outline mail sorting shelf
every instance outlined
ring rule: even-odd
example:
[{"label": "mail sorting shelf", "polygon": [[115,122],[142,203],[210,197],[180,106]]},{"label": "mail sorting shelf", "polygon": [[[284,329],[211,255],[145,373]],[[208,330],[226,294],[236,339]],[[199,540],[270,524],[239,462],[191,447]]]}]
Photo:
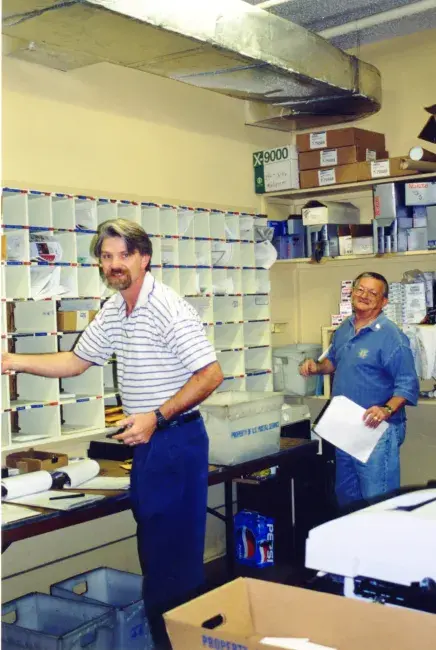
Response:
[{"label": "mail sorting shelf", "polygon": [[[6,236],[8,256],[1,266],[3,292],[1,306],[2,350],[30,353],[64,351],[72,348],[81,332],[58,332],[57,311],[97,310],[112,292],[102,282],[98,266],[89,249],[97,227],[107,219],[122,218],[141,224],[150,236],[153,248],[152,274],[185,297],[199,313],[209,340],[215,347],[226,378],[220,390],[272,390],[269,300],[269,271],[260,267],[254,240],[254,225],[266,225],[266,216],[260,215],[140,202],[5,188],[3,192],[3,232]],[[119,403],[115,363],[111,361],[103,367],[92,367],[80,377],[61,380],[28,376],[24,374],[1,378],[2,396],[2,443],[5,450],[49,440],[73,438],[104,429],[104,406]],[[58,243],[62,252],[60,259],[51,264],[31,259],[31,243],[37,237]],[[56,280],[51,294],[47,289],[45,299],[37,300],[38,292],[49,279]],[[13,306],[14,323],[8,327],[8,314]]]}]

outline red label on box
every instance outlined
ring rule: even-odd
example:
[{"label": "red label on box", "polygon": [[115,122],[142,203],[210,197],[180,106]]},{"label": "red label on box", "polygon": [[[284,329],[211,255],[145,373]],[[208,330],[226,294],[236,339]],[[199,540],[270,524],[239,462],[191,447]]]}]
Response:
[{"label": "red label on box", "polygon": [[375,216],[378,217],[379,217],[381,213],[380,206],[380,199],[377,195],[374,199],[374,206]]}]

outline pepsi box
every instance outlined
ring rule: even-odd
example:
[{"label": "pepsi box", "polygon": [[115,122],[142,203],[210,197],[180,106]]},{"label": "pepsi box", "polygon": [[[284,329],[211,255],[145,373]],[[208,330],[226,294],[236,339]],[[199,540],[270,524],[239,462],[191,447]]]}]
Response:
[{"label": "pepsi box", "polygon": [[274,520],[255,512],[244,510],[234,515],[235,545],[235,551],[236,559],[239,563],[253,567],[264,567],[274,565]]}]

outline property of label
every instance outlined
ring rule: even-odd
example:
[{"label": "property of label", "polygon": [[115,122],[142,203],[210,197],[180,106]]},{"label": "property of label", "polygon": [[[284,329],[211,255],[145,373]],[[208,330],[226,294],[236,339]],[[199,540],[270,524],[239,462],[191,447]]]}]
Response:
[{"label": "property of label", "polygon": [[377,156],[376,151],[368,149],[366,149],[366,161],[368,162],[375,161]]},{"label": "property of label", "polygon": [[337,149],[327,149],[320,152],[320,166],[324,167],[325,166],[332,166],[337,165],[338,162]]},{"label": "property of label", "polygon": [[322,149],[327,147],[327,131],[321,132],[310,133],[310,149]]},{"label": "property of label", "polygon": [[390,176],[390,164],[389,160],[383,160],[381,161],[371,162],[371,178],[377,178]]},{"label": "property of label", "polygon": [[331,185],[336,183],[336,180],[335,169],[328,169],[326,170],[319,170],[318,172],[318,176],[319,186]]}]

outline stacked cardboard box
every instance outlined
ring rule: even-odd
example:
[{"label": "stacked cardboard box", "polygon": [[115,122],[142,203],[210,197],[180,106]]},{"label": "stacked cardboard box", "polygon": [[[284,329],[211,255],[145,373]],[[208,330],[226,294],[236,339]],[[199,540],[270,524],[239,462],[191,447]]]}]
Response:
[{"label": "stacked cardboard box", "polygon": [[436,248],[436,183],[429,182],[400,184],[386,183],[374,186],[374,238],[375,252],[381,253],[392,252],[418,251]]},{"label": "stacked cardboard box", "polygon": [[302,188],[316,187],[371,179],[383,176],[398,175],[400,159],[383,160],[388,158],[385,146],[385,136],[382,134],[352,127],[348,128],[303,134],[297,135],[297,148],[299,152],[300,184]]}]

